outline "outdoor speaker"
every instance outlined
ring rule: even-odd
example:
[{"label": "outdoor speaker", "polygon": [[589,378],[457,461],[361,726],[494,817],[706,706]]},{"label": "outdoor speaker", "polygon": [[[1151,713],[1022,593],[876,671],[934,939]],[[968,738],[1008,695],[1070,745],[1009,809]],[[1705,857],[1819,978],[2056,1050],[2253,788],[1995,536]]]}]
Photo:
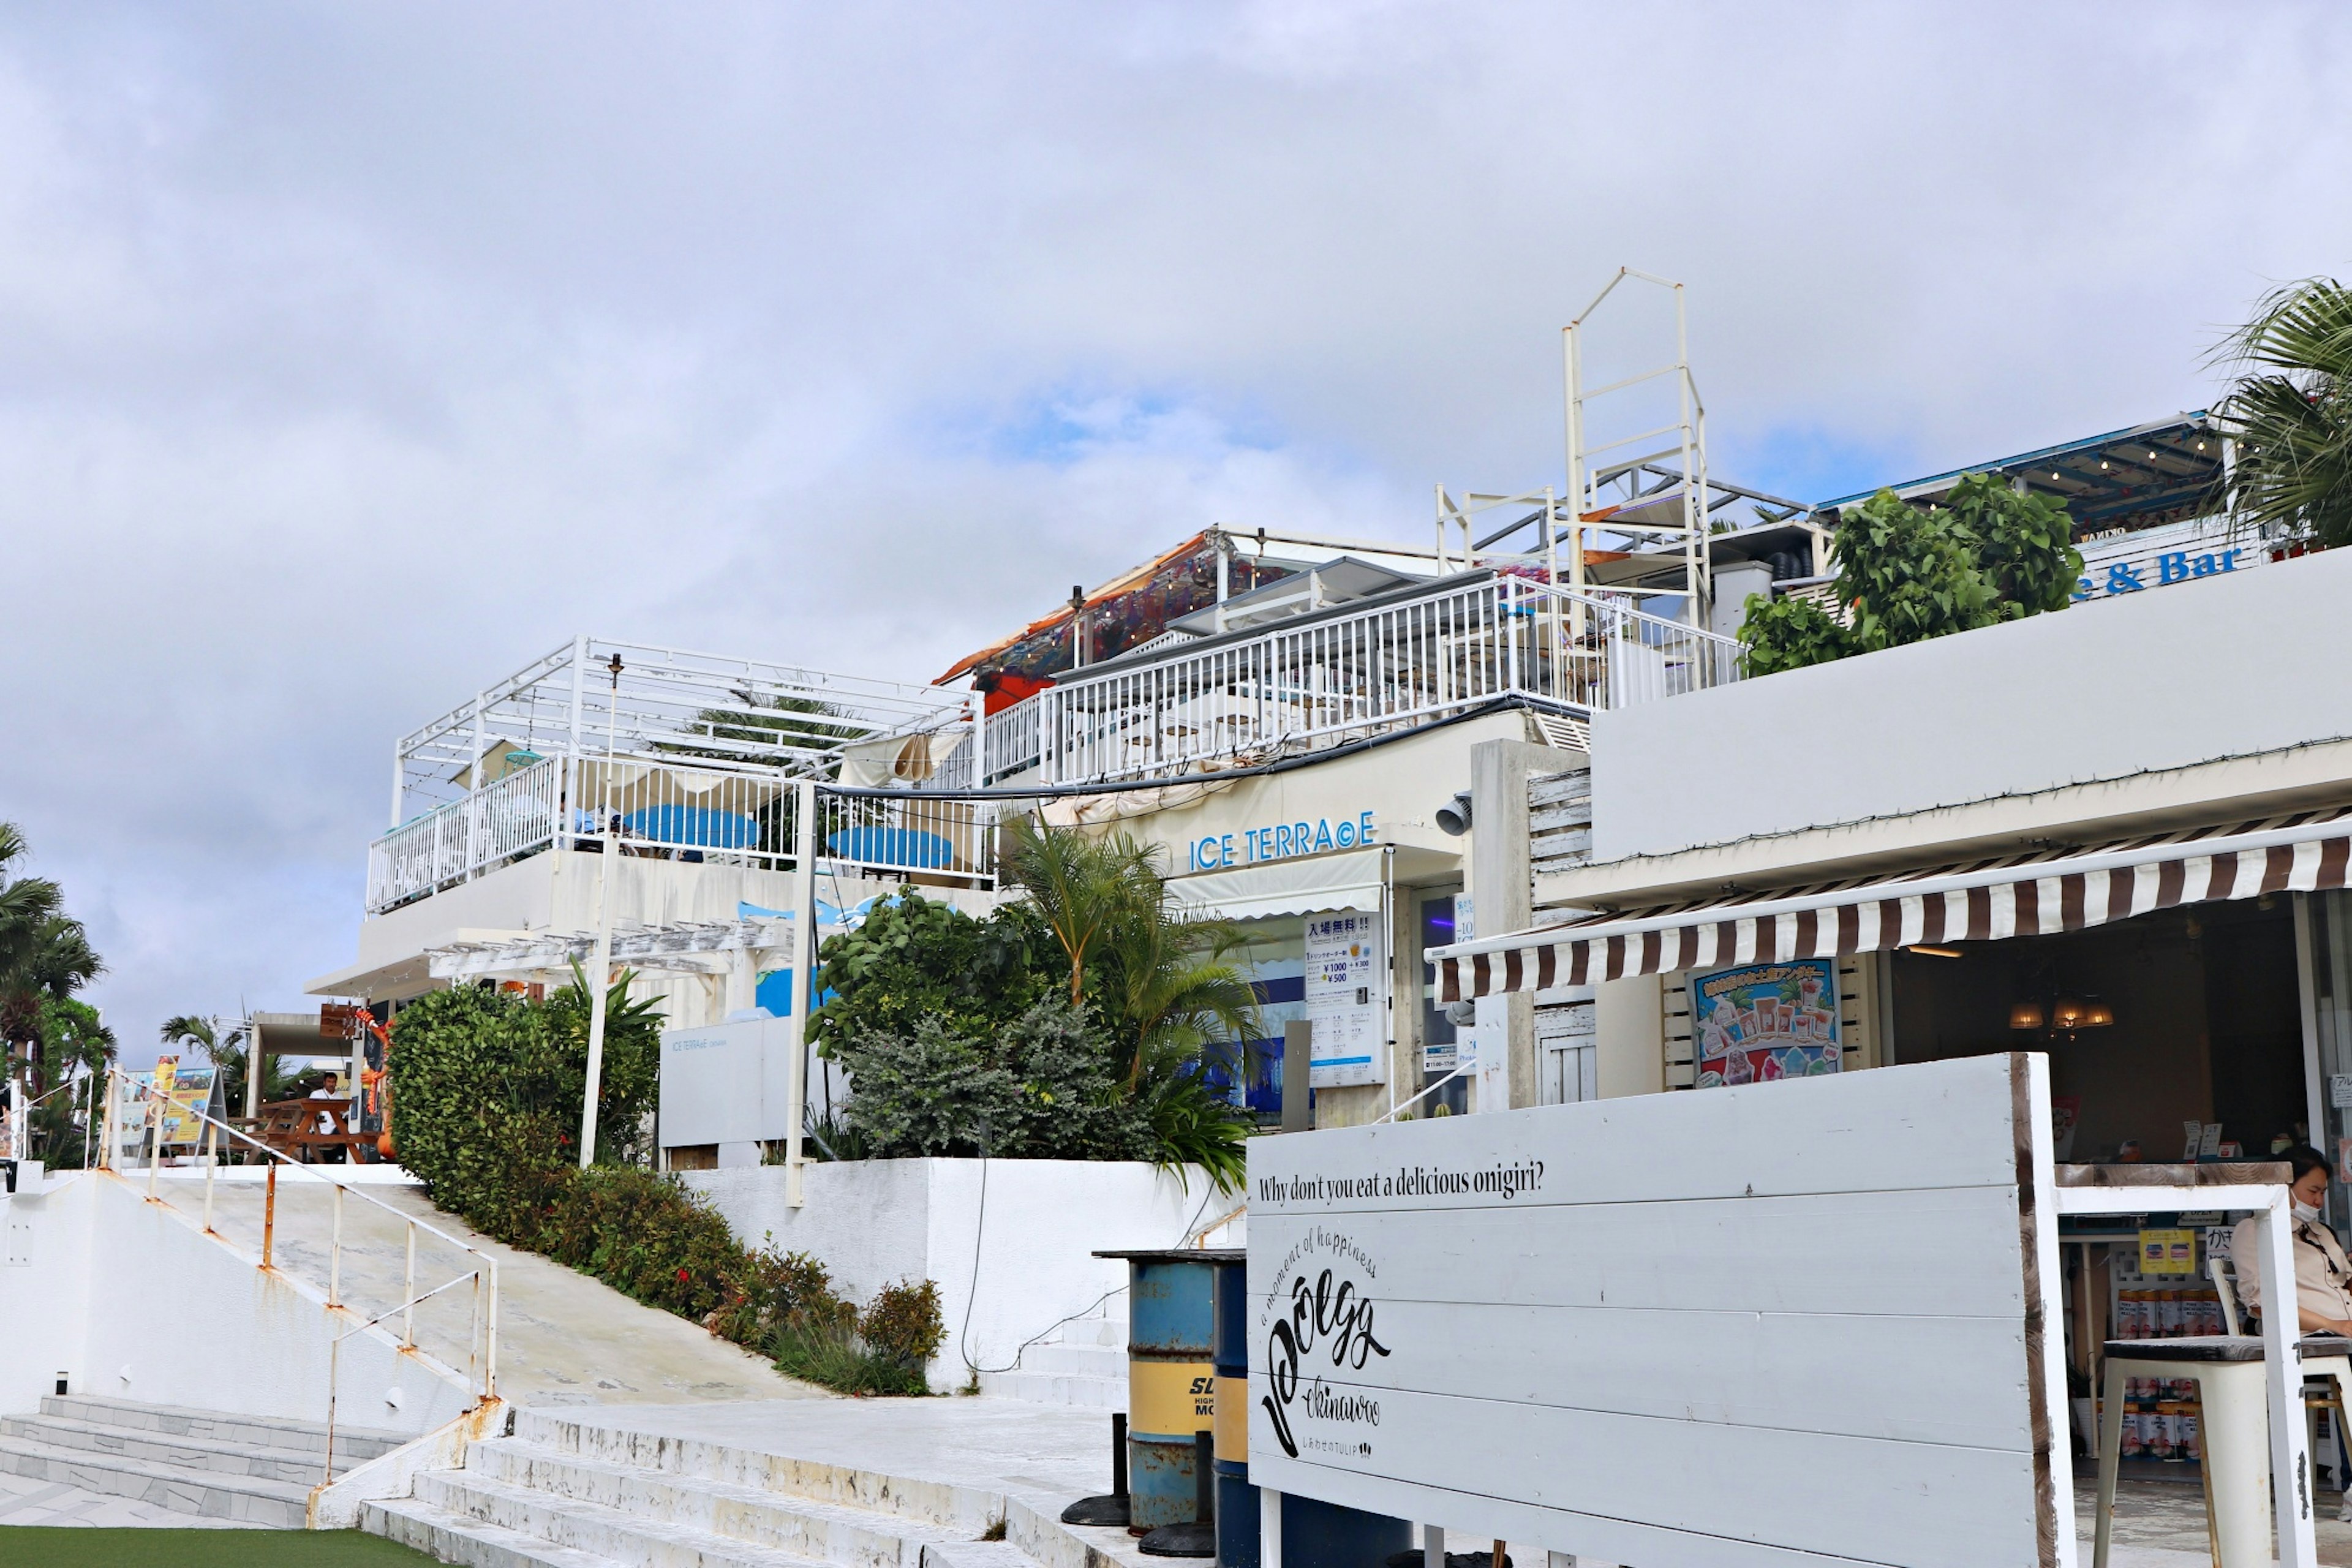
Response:
[{"label": "outdoor speaker", "polygon": [[1448,835],[1459,837],[1468,832],[1472,825],[1472,798],[1470,790],[1464,790],[1454,794],[1446,804],[1438,808],[1434,817],[1438,826]]}]

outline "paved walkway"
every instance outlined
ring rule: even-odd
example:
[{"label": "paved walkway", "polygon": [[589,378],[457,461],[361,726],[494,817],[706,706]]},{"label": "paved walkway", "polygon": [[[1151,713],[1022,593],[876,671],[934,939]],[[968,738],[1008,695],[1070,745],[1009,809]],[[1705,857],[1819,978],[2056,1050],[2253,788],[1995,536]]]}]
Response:
[{"label": "paved walkway", "polygon": [[[642,1306],[575,1270],[491,1240],[433,1206],[414,1184],[373,1184],[367,1195],[478,1247],[497,1260],[499,1273],[499,1384],[501,1394],[519,1404],[544,1406],[596,1403],[831,1399],[825,1391],[777,1373],[770,1363],[673,1314]],[[404,1227],[398,1218],[353,1194],[344,1200],[343,1300],[371,1315],[400,1303],[404,1269]],[[324,1289],[333,1231],[331,1195],[323,1184],[289,1177],[278,1184],[273,1254],[277,1265]],[[422,1305],[415,1312],[419,1347],[461,1369],[465,1368],[474,1309],[469,1291],[459,1289]],[[257,1183],[220,1181],[213,1194],[214,1227],[241,1251],[259,1256],[264,1191]],[[416,1265],[418,1289],[428,1289],[471,1267],[459,1252],[420,1232]],[[204,1199],[199,1177],[165,1177],[158,1190],[175,1208],[200,1218]]]},{"label": "paved walkway", "polygon": [[126,1528],[257,1528],[236,1521],[178,1513],[139,1500],[81,1490],[68,1485],[0,1471],[0,1529],[22,1526],[73,1526]]}]

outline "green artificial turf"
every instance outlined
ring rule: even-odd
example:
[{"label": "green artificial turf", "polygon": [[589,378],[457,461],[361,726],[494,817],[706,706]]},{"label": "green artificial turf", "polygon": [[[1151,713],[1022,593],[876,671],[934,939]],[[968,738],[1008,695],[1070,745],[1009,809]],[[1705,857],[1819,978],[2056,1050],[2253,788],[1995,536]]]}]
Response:
[{"label": "green artificial turf", "polygon": [[344,1568],[349,1565],[427,1564],[435,1560],[388,1540],[353,1531],[319,1531],[261,1530],[34,1527],[0,1527],[0,1568]]}]

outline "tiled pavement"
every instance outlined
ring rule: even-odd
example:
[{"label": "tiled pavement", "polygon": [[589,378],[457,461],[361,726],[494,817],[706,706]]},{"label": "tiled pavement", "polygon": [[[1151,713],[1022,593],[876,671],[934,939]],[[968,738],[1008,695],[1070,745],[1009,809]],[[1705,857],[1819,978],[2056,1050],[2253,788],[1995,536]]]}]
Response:
[{"label": "tiled pavement", "polygon": [[176,1512],[142,1501],[82,1490],[70,1486],[0,1471],[0,1526],[72,1526],[185,1528],[254,1528],[232,1521],[205,1518]]}]

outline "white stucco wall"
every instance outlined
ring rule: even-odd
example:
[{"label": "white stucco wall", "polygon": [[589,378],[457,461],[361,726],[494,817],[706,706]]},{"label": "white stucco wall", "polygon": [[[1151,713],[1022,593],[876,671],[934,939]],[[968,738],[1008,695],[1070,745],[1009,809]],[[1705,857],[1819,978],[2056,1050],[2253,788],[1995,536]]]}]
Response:
[{"label": "white stucco wall", "polygon": [[[1093,1250],[1171,1246],[1240,1204],[1240,1195],[1217,1194],[1196,1170],[1186,1180],[1140,1163],[940,1159],[817,1163],[806,1168],[803,1207],[786,1207],[783,1168],[681,1173],[680,1180],[712,1202],[744,1244],[809,1253],[829,1267],[842,1293],[861,1304],[886,1284],[929,1278],[938,1283],[949,1338],[930,1373],[933,1388],[945,1392],[968,1380],[967,1361],[989,1371],[1009,1366],[1021,1344],[1125,1286],[1126,1264],[1092,1258]],[[1123,1298],[1113,1297],[1106,1310],[1123,1313]]]},{"label": "white stucco wall", "polygon": [[2104,781],[2352,736],[2352,664],[2341,657],[2343,605],[2352,601],[2352,550],[2300,558],[2259,572],[2222,574],[1969,633],[1598,715],[1593,723],[1594,856],[1601,861]]},{"label": "white stucco wall", "polygon": [[[164,1205],[150,1205],[133,1186],[102,1174],[77,1173],[39,1196],[9,1200],[9,1219],[29,1225],[30,1264],[0,1268],[0,1318],[8,1343],[0,1357],[0,1412],[34,1412],[62,1368],[73,1392],[256,1415],[321,1420],[328,1409],[330,1343],[358,1325],[348,1314],[328,1311],[320,1295],[278,1271],[265,1271]],[[419,1432],[452,1418],[468,1403],[458,1389],[405,1358],[387,1337],[369,1331],[342,1340],[338,1417],[355,1426]],[[383,1397],[395,1387],[404,1394],[396,1410]]]}]

